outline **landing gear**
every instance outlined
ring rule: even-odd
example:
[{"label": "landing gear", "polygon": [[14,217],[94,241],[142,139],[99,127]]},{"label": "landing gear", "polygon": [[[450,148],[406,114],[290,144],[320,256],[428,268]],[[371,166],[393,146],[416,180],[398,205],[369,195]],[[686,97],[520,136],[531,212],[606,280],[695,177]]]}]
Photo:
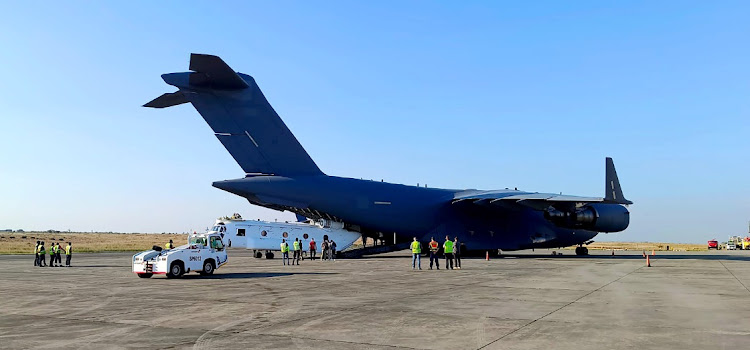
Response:
[{"label": "landing gear", "polygon": [[273,252],[269,251],[268,250],[265,254],[266,259],[273,259],[274,257],[274,256]]},{"label": "landing gear", "polygon": [[576,255],[582,256],[584,255],[588,255],[588,248],[583,246],[577,246],[575,250]]},{"label": "landing gear", "polygon": [[254,257],[259,259],[262,258],[263,255],[262,252],[255,250],[254,251]]}]

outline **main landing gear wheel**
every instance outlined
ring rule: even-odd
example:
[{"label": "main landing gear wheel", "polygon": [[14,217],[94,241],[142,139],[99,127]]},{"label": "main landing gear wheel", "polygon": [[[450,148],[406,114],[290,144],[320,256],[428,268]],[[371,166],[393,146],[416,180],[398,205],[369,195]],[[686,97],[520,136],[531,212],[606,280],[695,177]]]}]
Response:
[{"label": "main landing gear wheel", "polygon": [[174,262],[171,266],[169,271],[166,275],[167,278],[177,278],[181,277],[184,273],[184,269],[183,269],[182,265],[177,262]]},{"label": "main landing gear wheel", "polygon": [[266,252],[265,256],[267,260],[268,259],[273,259],[274,257],[274,253],[272,252]]},{"label": "main landing gear wheel", "polygon": [[137,274],[139,278],[148,278],[152,277],[153,274],[151,273],[143,273],[141,274]]},{"label": "main landing gear wheel", "polygon": [[262,252],[258,251],[255,251],[254,254],[255,258],[258,258],[259,259],[263,257],[263,256]]},{"label": "main landing gear wheel", "polygon": [[588,249],[587,247],[579,246],[580,247],[576,247],[575,251],[576,255],[582,256],[584,255],[588,255]]}]

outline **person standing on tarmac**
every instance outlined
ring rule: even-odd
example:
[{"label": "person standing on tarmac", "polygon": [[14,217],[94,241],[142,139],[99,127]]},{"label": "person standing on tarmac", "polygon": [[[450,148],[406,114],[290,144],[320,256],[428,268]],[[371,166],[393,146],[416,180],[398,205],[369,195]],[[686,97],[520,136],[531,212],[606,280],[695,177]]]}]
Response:
[{"label": "person standing on tarmac", "polygon": [[453,269],[453,250],[454,248],[453,243],[449,238],[449,236],[446,236],[446,239],[443,245],[443,247],[445,258],[445,264],[446,269]]},{"label": "person standing on tarmac", "polygon": [[336,245],[335,241],[331,240],[330,243],[330,259],[331,261],[335,261],[336,251]]},{"label": "person standing on tarmac", "polygon": [[59,265],[57,266],[62,267],[63,267],[62,262],[62,257],[61,259],[62,253],[62,248],[59,243],[57,243],[56,252],[56,261]]},{"label": "person standing on tarmac", "polygon": [[431,236],[431,240],[429,244],[430,256],[430,270],[432,270],[433,262],[434,261],[436,267],[439,271],[439,256],[438,258],[439,247],[438,242],[435,241],[433,236],[432,238]]},{"label": "person standing on tarmac", "polygon": [[295,238],[295,240],[293,243],[293,254],[292,265],[294,265],[296,261],[296,266],[297,264],[298,266],[300,262],[301,248],[301,243],[298,238]]},{"label": "person standing on tarmac", "polygon": [[421,244],[417,239],[417,237],[413,237],[413,241],[411,244],[410,249],[411,247],[413,257],[412,258],[412,270],[416,269],[417,265],[418,265],[419,270],[421,270]]},{"label": "person standing on tarmac", "polygon": [[309,243],[309,247],[310,259],[313,260],[315,259],[316,253],[316,249],[317,247],[314,238],[311,238],[311,240]]},{"label": "person standing on tarmac", "polygon": [[48,253],[50,257],[50,262],[49,267],[54,267],[55,255],[55,245],[56,244],[52,243],[48,250]]},{"label": "person standing on tarmac", "polygon": [[286,242],[285,239],[282,239],[282,242],[280,246],[281,250],[282,256],[283,265],[287,265],[289,262],[289,246]]},{"label": "person standing on tarmac", "polygon": [[45,266],[46,266],[45,255],[46,253],[43,240],[42,242],[41,240],[40,245],[38,251],[39,261],[38,266],[42,267]]},{"label": "person standing on tarmac", "polygon": [[165,246],[166,249],[173,249],[173,241],[170,239],[168,243]]},{"label": "person standing on tarmac", "polygon": [[39,264],[39,256],[38,252],[40,241],[37,240],[34,249],[35,258],[34,262],[34,266],[38,266]]},{"label": "person standing on tarmac", "polygon": [[66,261],[65,265],[66,267],[70,267],[71,258],[72,250],[71,242],[68,242],[68,243],[65,249]]},{"label": "person standing on tarmac", "polygon": [[454,253],[455,265],[456,269],[461,269],[461,262],[460,258],[461,250],[461,244],[459,241],[458,236],[454,237]]},{"label": "person standing on tarmac", "polygon": [[327,240],[324,240],[321,244],[321,261],[326,260],[327,258],[328,251],[329,247],[329,245]]}]

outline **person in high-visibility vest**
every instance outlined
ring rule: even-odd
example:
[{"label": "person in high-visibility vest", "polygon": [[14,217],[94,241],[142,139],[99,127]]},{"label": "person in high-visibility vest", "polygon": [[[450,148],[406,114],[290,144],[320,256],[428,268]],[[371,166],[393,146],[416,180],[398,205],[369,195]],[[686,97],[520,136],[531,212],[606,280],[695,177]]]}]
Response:
[{"label": "person in high-visibility vest", "polygon": [[446,269],[453,269],[454,247],[454,246],[453,242],[449,239],[449,236],[446,236],[446,239],[443,245],[443,247],[445,258],[445,264]]},{"label": "person in high-visibility vest", "polygon": [[62,267],[62,257],[61,259],[62,253],[62,248],[58,242],[56,245],[56,263],[59,264],[58,267]]},{"label": "person in high-visibility vest", "polygon": [[285,239],[282,239],[282,243],[280,245],[282,256],[283,265],[287,265],[289,261],[289,246],[286,242]]},{"label": "person in high-visibility vest", "polygon": [[431,237],[431,240],[429,244],[430,256],[430,269],[432,269],[433,264],[433,260],[437,269],[439,269],[439,258],[438,254],[439,250],[439,244],[434,239],[434,237]]},{"label": "person in high-visibility vest", "polygon": [[461,269],[461,262],[460,258],[461,250],[461,244],[459,241],[458,236],[454,237],[454,255],[455,265],[456,269]]},{"label": "person in high-visibility vest", "polygon": [[34,248],[34,256],[35,254],[34,266],[38,266],[39,264],[39,257],[38,252],[40,241],[37,240],[35,245]]},{"label": "person in high-visibility vest", "polygon": [[173,241],[170,239],[168,243],[165,246],[166,249],[173,249]]},{"label": "person in high-visibility vest", "polygon": [[411,244],[411,248],[413,257],[412,262],[412,269],[416,269],[417,265],[420,271],[421,269],[421,244],[417,239],[417,237],[413,237],[413,241]]},{"label": "person in high-visibility vest", "polygon": [[52,243],[48,250],[48,253],[50,257],[50,262],[49,266],[52,267],[54,266],[55,254],[55,245],[56,244]]},{"label": "person in high-visibility vest", "polygon": [[292,265],[296,264],[299,265],[301,253],[301,243],[298,238],[295,238],[295,240],[293,243],[293,254]]},{"label": "person in high-visibility vest", "polygon": [[42,242],[41,240],[40,245],[38,249],[39,261],[39,262],[38,266],[42,267],[47,265],[46,264],[45,255],[46,253],[43,240]]},{"label": "person in high-visibility vest", "polygon": [[68,242],[67,246],[65,247],[66,263],[65,262],[66,267],[70,267],[71,265],[70,266],[72,251],[72,247],[71,242]]}]

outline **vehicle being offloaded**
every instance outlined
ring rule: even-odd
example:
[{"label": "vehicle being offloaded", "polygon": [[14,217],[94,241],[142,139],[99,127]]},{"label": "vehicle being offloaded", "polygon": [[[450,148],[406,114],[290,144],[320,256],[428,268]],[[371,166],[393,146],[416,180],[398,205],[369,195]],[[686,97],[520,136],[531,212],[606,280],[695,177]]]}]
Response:
[{"label": "vehicle being offloaded", "polygon": [[142,278],[149,278],[156,274],[164,274],[169,278],[181,277],[184,273],[198,272],[202,275],[211,275],[218,268],[226,264],[228,257],[220,234],[215,232],[209,232],[189,235],[188,244],[171,249],[163,249],[157,246],[153,246],[154,249],[135,254],[132,261],[133,265],[133,272]]}]

